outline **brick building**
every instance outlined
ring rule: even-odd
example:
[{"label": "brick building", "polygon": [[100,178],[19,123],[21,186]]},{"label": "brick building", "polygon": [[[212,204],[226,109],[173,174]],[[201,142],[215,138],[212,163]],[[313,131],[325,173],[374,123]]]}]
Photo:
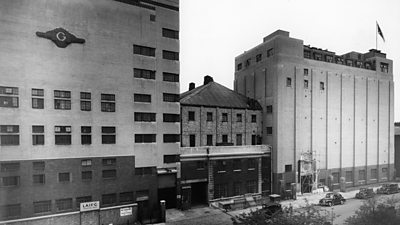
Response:
[{"label": "brick building", "polygon": [[[248,97],[258,100],[263,108],[263,142],[272,146],[274,191],[297,182],[299,190],[306,191],[314,179],[338,189],[340,177],[344,177],[347,187],[392,180],[394,176],[394,110],[393,65],[392,60],[386,58],[386,54],[374,49],[366,53],[352,52],[340,55],[330,51],[304,45],[302,40],[289,37],[289,32],[279,30],[264,38],[262,43],[235,58],[235,73],[234,90]],[[315,169],[310,164],[315,164]]]},{"label": "brick building", "polygon": [[181,94],[181,146],[180,159],[181,163],[179,188],[182,196],[182,208],[187,208],[194,204],[205,204],[217,200],[239,197],[247,193],[259,196],[263,193],[267,195],[270,191],[270,146],[261,145],[261,118],[262,114],[261,107],[257,101],[245,97],[213,81],[212,77],[206,76],[202,86],[195,88],[193,83],[190,84],[190,90]]},{"label": "brick building", "polygon": [[179,152],[180,133],[179,112],[179,0],[143,0],[138,1],[110,0],[75,0],[71,1],[55,0],[42,0],[34,1],[25,0],[21,1],[1,1],[0,6],[1,35],[0,73],[0,221],[69,212],[79,210],[79,202],[99,201],[102,208],[134,203],[138,203],[139,219],[144,220],[156,217],[160,199],[171,199],[172,208],[176,199],[176,159]]}]

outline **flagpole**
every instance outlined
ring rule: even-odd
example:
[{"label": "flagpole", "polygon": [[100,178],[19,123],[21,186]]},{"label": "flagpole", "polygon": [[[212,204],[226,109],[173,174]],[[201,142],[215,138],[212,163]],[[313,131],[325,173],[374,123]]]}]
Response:
[{"label": "flagpole", "polygon": [[378,27],[377,20],[376,23],[376,50],[378,50],[377,43],[377,39]]}]

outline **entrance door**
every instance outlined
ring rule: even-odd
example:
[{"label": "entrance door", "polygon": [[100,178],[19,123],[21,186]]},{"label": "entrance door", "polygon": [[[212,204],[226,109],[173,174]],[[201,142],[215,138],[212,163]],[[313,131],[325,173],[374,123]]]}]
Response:
[{"label": "entrance door", "polygon": [[186,186],[182,187],[182,210],[185,210],[190,209],[191,205],[191,187],[189,186]]},{"label": "entrance door", "polygon": [[198,183],[192,183],[191,186],[192,191],[191,196],[191,202],[192,206],[197,205],[207,205],[207,182],[202,182]]},{"label": "entrance door", "polygon": [[166,202],[166,209],[175,208],[176,208],[176,188],[174,187],[170,188],[166,188],[158,189],[158,199],[160,203],[160,200],[165,200]]},{"label": "entrance door", "polygon": [[305,176],[301,176],[301,192],[303,193],[307,193],[311,192],[312,188],[312,183],[313,185],[312,179],[312,175],[307,175]]}]

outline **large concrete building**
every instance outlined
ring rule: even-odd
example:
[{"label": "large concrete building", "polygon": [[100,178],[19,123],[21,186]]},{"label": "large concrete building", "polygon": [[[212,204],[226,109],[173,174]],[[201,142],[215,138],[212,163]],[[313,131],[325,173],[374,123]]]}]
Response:
[{"label": "large concrete building", "polygon": [[394,110],[393,65],[392,60],[386,58],[386,54],[374,49],[366,53],[351,52],[343,55],[338,55],[330,51],[304,45],[302,40],[289,37],[289,32],[279,30],[264,38],[262,43],[235,58],[235,74],[234,89],[238,92],[259,101],[264,110],[263,121],[263,142],[272,146],[273,168],[273,176],[275,191],[289,187],[291,183],[301,184],[302,191],[309,191],[308,187],[317,177],[317,182],[324,183],[337,189],[341,179],[348,187],[390,180],[394,178]]},{"label": "large concrete building", "polygon": [[1,220],[24,218],[79,210],[79,202],[100,201],[101,207],[115,206],[136,202],[139,206],[139,218],[155,218],[160,199],[168,199],[169,204],[176,201],[176,156],[179,152],[180,139],[179,102],[179,0],[142,0],[136,1],[114,0],[43,0],[35,1],[23,0],[19,1],[1,1],[0,6],[0,139],[0,194]]},{"label": "large concrete building", "polygon": [[[271,146],[261,145],[262,125],[262,108],[258,102],[235,92],[213,81],[210,76],[205,76],[204,84],[196,88],[192,82],[189,90],[181,94],[181,146],[180,155],[181,167],[178,188],[182,197],[181,202],[181,208],[186,209],[193,205],[200,204],[208,204],[216,201],[227,200],[238,202],[239,207],[243,207],[249,199],[254,201],[253,197],[259,198],[263,195],[269,195],[271,188]],[[242,196],[249,195],[247,199]]]}]

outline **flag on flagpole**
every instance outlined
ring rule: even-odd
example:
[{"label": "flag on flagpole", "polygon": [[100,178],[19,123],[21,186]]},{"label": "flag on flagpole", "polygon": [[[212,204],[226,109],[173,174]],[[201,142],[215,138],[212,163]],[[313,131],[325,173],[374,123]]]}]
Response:
[{"label": "flag on flagpole", "polygon": [[376,22],[377,27],[377,31],[378,33],[382,38],[385,43],[385,39],[383,33],[380,28],[379,24]]}]

